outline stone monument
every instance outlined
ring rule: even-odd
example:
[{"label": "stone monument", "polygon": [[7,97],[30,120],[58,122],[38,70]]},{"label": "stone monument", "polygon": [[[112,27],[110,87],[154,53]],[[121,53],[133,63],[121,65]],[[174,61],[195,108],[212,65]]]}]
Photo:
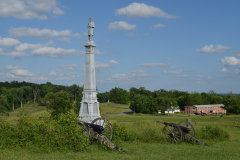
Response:
[{"label": "stone monument", "polygon": [[94,54],[94,50],[96,46],[96,45],[93,40],[92,42],[93,33],[93,29],[95,26],[93,21],[92,23],[92,18],[90,18],[90,22],[88,24],[88,40],[86,40],[86,44],[84,44],[84,46],[86,49],[85,71],[84,84],[83,96],[81,104],[81,107],[79,113],[79,120],[90,123],[96,118],[100,117],[99,105],[99,101],[98,103],[97,98],[96,84],[95,75],[95,69]]}]

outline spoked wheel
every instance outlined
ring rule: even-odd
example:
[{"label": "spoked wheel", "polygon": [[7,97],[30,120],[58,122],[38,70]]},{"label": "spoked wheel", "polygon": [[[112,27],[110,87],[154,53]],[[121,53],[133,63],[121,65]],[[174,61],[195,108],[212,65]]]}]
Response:
[{"label": "spoked wheel", "polygon": [[163,129],[162,134],[163,132],[163,136],[166,141],[166,142],[170,143],[174,143],[179,144],[182,142],[183,136],[182,130],[180,128],[177,124],[172,123],[168,123]]},{"label": "spoked wheel", "polygon": [[102,133],[102,135],[103,135],[109,139],[111,141],[112,141],[113,135],[113,129],[111,124],[107,119],[100,117],[95,119],[90,123],[98,125],[103,126],[104,130]]},{"label": "spoked wheel", "polygon": [[194,137],[195,133],[195,131],[192,125],[190,125],[192,124],[186,121],[182,121],[177,124],[180,126],[182,126],[190,129],[191,130],[187,133],[190,135]]}]

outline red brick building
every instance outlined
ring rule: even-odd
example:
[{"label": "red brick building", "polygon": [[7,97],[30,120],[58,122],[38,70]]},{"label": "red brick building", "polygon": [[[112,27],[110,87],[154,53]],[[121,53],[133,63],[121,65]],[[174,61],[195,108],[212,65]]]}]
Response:
[{"label": "red brick building", "polygon": [[185,113],[189,114],[194,113],[225,113],[226,115],[226,110],[221,107],[225,107],[224,106],[223,104],[210,104],[208,105],[197,105],[189,106],[185,106]]}]

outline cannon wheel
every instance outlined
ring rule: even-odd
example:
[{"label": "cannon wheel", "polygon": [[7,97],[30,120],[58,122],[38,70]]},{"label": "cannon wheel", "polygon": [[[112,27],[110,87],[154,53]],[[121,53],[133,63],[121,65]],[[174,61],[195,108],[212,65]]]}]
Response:
[{"label": "cannon wheel", "polygon": [[182,121],[177,124],[180,126],[182,126],[190,129],[189,133],[188,134],[194,137],[195,133],[195,131],[192,125],[190,125],[192,124],[186,121]]},{"label": "cannon wheel", "polygon": [[168,123],[170,124],[165,125],[162,131],[164,139],[167,140],[165,141],[169,143],[173,143],[180,144],[181,143],[183,139],[183,135],[182,131],[178,125],[173,123]]},{"label": "cannon wheel", "polygon": [[113,128],[110,122],[106,119],[102,117],[100,117],[95,119],[90,123],[99,125],[103,126],[104,130],[102,133],[102,135],[103,135],[111,141],[112,141],[113,135]]}]

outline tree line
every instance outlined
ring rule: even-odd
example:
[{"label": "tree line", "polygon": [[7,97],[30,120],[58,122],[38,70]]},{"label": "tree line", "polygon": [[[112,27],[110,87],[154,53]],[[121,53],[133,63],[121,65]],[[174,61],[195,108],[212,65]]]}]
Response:
[{"label": "tree line", "polygon": [[81,87],[75,84],[74,84],[70,86],[56,85],[49,82],[45,84],[38,84],[26,82],[25,81],[21,82],[15,81],[11,81],[13,82],[0,82],[0,113],[11,111],[12,111],[17,108],[22,108],[22,105],[28,103],[37,103],[41,105],[46,105],[47,95],[50,93],[57,93],[61,91],[66,91],[64,92],[69,93],[73,96],[71,97],[73,101],[81,101],[83,88],[81,85]]},{"label": "tree line", "polygon": [[224,104],[226,109],[228,113],[240,114],[240,95],[236,95],[231,92],[227,93],[226,95],[218,94],[211,89],[208,93],[202,92],[201,93],[195,92],[190,93],[186,91],[171,90],[169,91],[162,89],[151,91],[147,90],[143,87],[137,88],[131,87],[129,91],[119,88],[115,87],[108,92],[102,93],[98,93],[98,98],[99,102],[104,102],[111,101],[123,104],[127,104],[130,103],[130,109],[137,113],[156,113],[159,109],[163,112],[171,108],[171,106],[179,106],[180,110],[184,110],[184,106],[200,105],[215,104]]},{"label": "tree line", "polygon": [[[170,108],[172,106],[178,106],[183,111],[185,106],[199,105],[214,104],[224,104],[226,109],[228,113],[240,114],[240,95],[235,95],[231,92],[225,95],[218,94],[211,89],[208,93],[202,92],[203,93],[194,92],[190,93],[186,91],[171,90],[169,91],[162,89],[157,90],[153,91],[147,90],[143,87],[138,88],[132,87],[128,91],[122,88],[114,87],[109,92],[101,93],[97,93],[98,101],[101,103],[109,101],[118,103],[123,104],[130,104],[130,108],[137,113],[156,113],[159,109],[163,112]],[[0,82],[0,112],[6,112],[13,111],[14,109],[22,107],[23,104],[30,103],[37,103],[41,105],[46,105],[46,101],[49,101],[53,95],[59,96],[65,94],[68,98],[70,103],[71,102],[75,101],[75,106],[76,112],[78,112],[80,107],[79,103],[82,99],[83,86],[79,86],[75,84],[68,86],[58,85],[48,82],[44,84],[36,84],[34,83],[13,81],[11,82]]]}]

